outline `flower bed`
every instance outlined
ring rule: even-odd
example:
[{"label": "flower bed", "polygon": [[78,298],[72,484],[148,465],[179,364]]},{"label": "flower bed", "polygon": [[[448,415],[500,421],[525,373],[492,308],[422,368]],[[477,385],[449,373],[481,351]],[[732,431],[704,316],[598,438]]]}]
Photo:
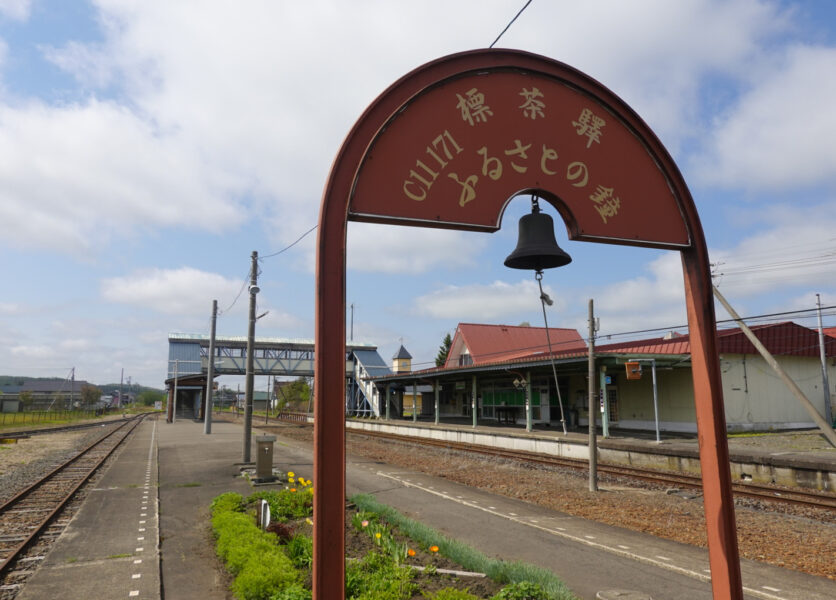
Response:
[{"label": "flower bed", "polygon": [[[575,598],[551,573],[526,565],[489,559],[471,548],[442,536],[424,525],[410,520],[368,496],[356,496],[346,510],[346,598],[350,600],[408,600],[412,599],[449,600],[567,600]],[[289,475],[289,486],[282,490],[257,492],[245,499],[240,494],[228,493],[216,497],[212,504],[212,526],[216,541],[216,551],[233,577],[232,591],[239,600],[307,600],[311,599],[312,527],[312,491],[309,481]],[[270,505],[271,523],[265,532],[257,526],[256,511],[262,500]]]}]

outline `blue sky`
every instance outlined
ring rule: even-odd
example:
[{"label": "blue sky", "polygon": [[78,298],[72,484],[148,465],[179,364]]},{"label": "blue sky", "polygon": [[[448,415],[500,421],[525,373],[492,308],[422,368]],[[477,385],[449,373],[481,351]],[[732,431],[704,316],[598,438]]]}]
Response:
[{"label": "blue sky", "polygon": [[[74,366],[77,378],[101,383],[118,381],[121,370],[143,385],[163,386],[169,332],[208,333],[212,299],[220,302],[219,335],[246,335],[246,293],[234,302],[248,273],[251,251],[267,256],[291,244],[316,223],[324,181],[343,138],[366,106],[394,80],[425,62],[450,53],[488,46],[525,2],[501,0],[306,2],[0,0],[0,374],[65,377]],[[675,158],[696,201],[721,290],[742,316],[814,308],[818,292],[825,306],[836,305],[836,5],[828,1],[686,0],[553,2],[534,0],[496,46],[530,51],[569,63],[613,89],[644,118]],[[377,344],[388,361],[402,340],[419,366],[429,366],[444,335],[463,322],[543,324],[536,284],[530,274],[506,269],[501,263],[516,243],[516,219],[528,209],[527,199],[515,199],[496,234],[349,224],[347,303],[355,304],[354,339]],[[686,323],[679,254],[569,241],[555,212],[559,244],[575,259],[569,267],[545,273],[544,283],[554,300],[549,325],[585,329],[587,300],[594,297],[603,335]],[[259,309],[270,313],[258,322],[257,336],[314,338],[314,237],[312,233],[290,250],[261,262]]]}]

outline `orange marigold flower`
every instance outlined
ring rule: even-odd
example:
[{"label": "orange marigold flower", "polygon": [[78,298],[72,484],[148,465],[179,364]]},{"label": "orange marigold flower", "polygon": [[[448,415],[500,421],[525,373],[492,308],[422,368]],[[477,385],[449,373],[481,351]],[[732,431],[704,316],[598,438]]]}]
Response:
[{"label": "orange marigold flower", "polygon": [[298,490],[295,488],[290,488],[291,493],[292,492],[296,492]]},{"label": "orange marigold flower", "polygon": [[430,552],[436,553],[439,551],[439,547],[436,545],[434,545],[429,548]]},{"label": "orange marigold flower", "polygon": [[412,549],[408,549],[407,552],[408,556],[411,556],[409,557],[415,556],[416,553],[415,550]]}]

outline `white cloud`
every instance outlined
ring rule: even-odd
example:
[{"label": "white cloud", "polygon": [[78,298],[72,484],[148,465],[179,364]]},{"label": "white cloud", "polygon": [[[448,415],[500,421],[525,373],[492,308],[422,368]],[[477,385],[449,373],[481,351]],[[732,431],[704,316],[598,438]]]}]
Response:
[{"label": "white cloud", "polygon": [[33,246],[78,252],[97,247],[117,231],[130,230],[135,221],[146,227],[168,226],[199,227],[218,232],[239,222],[241,217],[234,204],[223,196],[230,179],[208,172],[194,149],[184,147],[176,137],[161,135],[129,110],[114,104],[92,101],[85,105],[69,106],[57,109],[34,103],[22,108],[0,107],[0,217],[6,227],[6,238],[21,246]]},{"label": "white cloud", "polygon": [[[715,269],[719,276],[717,285],[723,291],[729,288],[738,298],[763,294],[776,294],[793,286],[815,287],[818,291],[833,290],[836,280],[836,220],[831,209],[824,207],[814,207],[801,214],[790,208],[775,211],[770,214],[768,228],[744,239],[734,248],[711,251],[711,262],[720,263]],[[815,219],[809,215],[818,215]]]},{"label": "white cloud", "polygon": [[736,77],[748,74],[768,59],[763,46],[773,35],[789,28],[788,18],[776,3],[747,0],[734,1],[714,0],[615,2],[602,0],[559,4],[534,3],[504,38],[504,42],[558,59],[584,71],[614,91],[632,106],[673,151],[685,140],[697,133],[698,105],[705,79],[709,77]]},{"label": "white cloud", "polygon": [[[535,314],[541,312],[540,293],[537,284],[531,281],[525,280],[513,284],[500,281],[485,285],[477,285],[459,286],[451,285],[416,298],[414,302],[414,310],[418,315],[468,322],[492,321],[507,317]],[[554,295],[550,287],[544,285],[544,291],[552,296],[556,304],[547,311],[558,311],[565,308],[565,300]]]},{"label": "white cloud", "polygon": [[729,111],[714,123],[708,154],[698,165],[698,176],[709,183],[750,190],[803,189],[819,184],[836,185],[836,154],[832,149],[836,131],[836,112],[832,107],[836,91],[836,48],[795,46],[768,72],[762,73],[751,90]]},{"label": "white cloud", "polygon": [[56,355],[55,348],[48,345],[18,345],[11,348],[11,352],[13,356],[29,359],[43,360],[52,358]]},{"label": "white cloud", "polygon": [[31,7],[31,0],[0,0],[0,14],[7,18],[22,21],[26,20],[29,16]]},{"label": "white cloud", "polygon": [[242,287],[242,281],[230,280],[220,275],[186,267],[178,269],[157,269],[141,270],[124,277],[119,277],[103,280],[101,286],[102,295],[105,300],[150,309],[164,314],[181,315],[201,315],[206,312],[207,321],[210,313],[206,298],[235,298]]},{"label": "white cloud", "polygon": [[[572,303],[572,306],[586,306],[585,298],[593,297],[595,316],[600,318],[602,335],[647,329],[657,327],[671,327],[686,324],[685,296],[681,260],[678,252],[665,252],[645,266],[649,274],[617,282],[598,289],[589,290],[588,295]],[[577,329],[585,334],[588,328],[586,313],[578,313],[572,321]],[[657,334],[651,333],[644,337],[653,337]]]},{"label": "white cloud", "polygon": [[487,245],[486,235],[447,230],[383,225],[351,222],[348,229],[347,254],[348,267],[352,270],[383,273],[404,273],[417,274],[440,268],[456,268],[474,265],[476,257]]}]

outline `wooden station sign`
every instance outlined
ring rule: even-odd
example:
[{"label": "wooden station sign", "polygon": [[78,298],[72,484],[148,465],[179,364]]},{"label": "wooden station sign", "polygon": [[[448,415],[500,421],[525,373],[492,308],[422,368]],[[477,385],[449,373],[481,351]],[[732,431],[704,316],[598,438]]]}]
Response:
[{"label": "wooden station sign", "polygon": [[691,245],[691,239],[671,177],[660,165],[669,163],[646,146],[628,121],[639,119],[632,113],[623,119],[624,109],[596,97],[593,84],[586,90],[556,74],[500,67],[462,73],[431,84],[405,102],[378,131],[364,155],[354,181],[349,206],[350,220],[489,231],[498,230],[506,204],[516,195],[534,192],[554,205],[564,219],[571,239],[680,249]]}]

